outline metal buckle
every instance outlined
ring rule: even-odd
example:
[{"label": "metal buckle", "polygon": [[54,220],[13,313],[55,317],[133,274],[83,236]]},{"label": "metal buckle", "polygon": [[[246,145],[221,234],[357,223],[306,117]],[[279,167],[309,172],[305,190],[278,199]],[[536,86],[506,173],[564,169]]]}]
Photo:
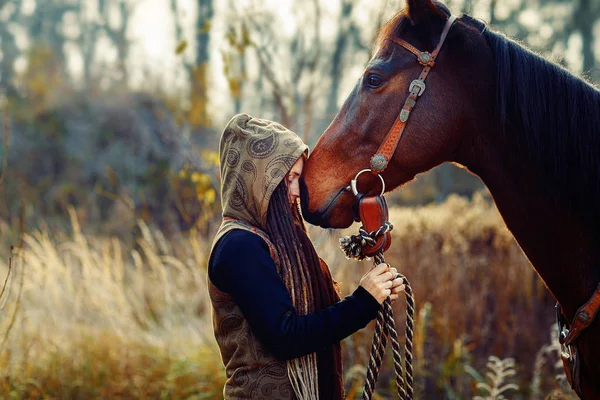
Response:
[{"label": "metal buckle", "polygon": [[572,353],[569,345],[564,344],[564,340],[565,340],[569,333],[569,330],[563,327],[560,331],[559,334],[559,341],[561,344],[561,357],[569,361],[572,357]]},{"label": "metal buckle", "polygon": [[415,87],[419,88],[419,93],[418,91],[417,96],[421,96],[424,92],[426,88],[425,82],[419,79],[416,79],[412,81],[409,88],[409,92],[413,93],[412,92]]},{"label": "metal buckle", "polygon": [[561,345],[561,358],[562,358],[569,361],[573,359],[573,354],[571,350],[570,346],[566,345]]}]

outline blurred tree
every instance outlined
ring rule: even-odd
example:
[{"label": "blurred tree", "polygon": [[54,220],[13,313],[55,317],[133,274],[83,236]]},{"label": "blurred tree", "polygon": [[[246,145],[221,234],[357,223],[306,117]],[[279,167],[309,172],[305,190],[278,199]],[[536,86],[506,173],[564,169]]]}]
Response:
[{"label": "blurred tree", "polygon": [[583,58],[582,69],[584,73],[588,73],[594,69],[596,64],[594,49],[594,37],[593,32],[594,26],[599,17],[600,9],[600,5],[598,1],[584,0],[578,0],[574,13],[574,24],[578,29],[582,38],[582,54]]},{"label": "blurred tree", "polygon": [[[230,25],[227,29],[225,44],[221,50],[221,55],[223,62],[223,71],[228,83],[228,87],[234,102],[234,114],[239,114],[242,110],[242,102],[245,83],[248,79],[247,70],[247,51],[252,45],[246,23]],[[234,3],[230,0],[229,4],[232,9]]]},{"label": "blurred tree", "polygon": [[210,56],[209,46],[212,21],[214,14],[213,0],[197,0],[197,15],[195,27],[195,35],[196,43],[195,62],[193,66],[189,68],[191,93],[190,94],[190,111],[189,120],[193,125],[205,127],[211,126],[211,119],[208,113],[208,86],[209,82],[208,75]]},{"label": "blurred tree", "polygon": [[27,25],[30,40],[37,46],[41,48],[45,48],[53,55],[49,59],[56,63],[53,70],[62,72],[64,78],[66,76],[65,59],[66,59],[65,48],[66,39],[64,31],[64,18],[66,14],[72,11],[77,11],[77,5],[67,0],[36,0],[33,12],[24,21]]},{"label": "blurred tree", "polygon": [[16,95],[16,91],[14,79],[15,71],[15,62],[20,53],[16,40],[15,28],[19,21],[22,15],[22,1],[17,0],[10,2],[4,2],[0,3],[0,15],[2,15],[2,19],[0,22],[0,49],[2,57],[0,64],[0,85],[5,95],[12,97]]},{"label": "blurred tree", "polygon": [[[275,119],[294,130],[306,139],[311,130],[313,119],[314,104],[318,89],[323,90],[323,77],[327,76],[324,65],[323,40],[321,29],[322,20],[321,5],[318,0],[313,0],[310,8],[295,2],[292,6],[292,17],[295,21],[286,23],[286,28],[294,28],[293,32],[282,33],[280,17],[262,6],[235,11],[239,15],[244,13],[244,18],[231,18],[227,39],[229,48],[235,50],[242,58],[237,58],[239,64],[235,66],[232,61],[236,59],[235,52],[228,50],[225,67],[230,71],[235,67],[239,72],[232,75],[236,80],[242,77],[247,77],[247,57],[251,55],[257,65],[256,73],[252,78],[255,92],[262,94],[258,100],[260,113],[266,117]],[[237,82],[230,79],[230,90],[237,90]]]},{"label": "blurred tree", "polygon": [[[506,33],[511,37],[525,43],[530,47],[546,56],[551,56],[554,60],[571,67],[573,73],[581,73],[595,80],[600,79],[600,72],[597,67],[594,49],[594,27],[600,18],[600,3],[592,0],[522,0],[509,4],[492,0],[489,4],[489,16],[483,16],[494,28]],[[576,60],[566,60],[566,52],[574,35],[579,35],[581,39],[581,67],[576,69],[572,67]],[[510,10],[500,17],[498,11],[499,7]]]},{"label": "blurred tree", "polygon": [[89,86],[92,82],[92,69],[95,62],[95,58],[98,39],[101,28],[98,22],[88,17],[89,12],[86,0],[78,0],[77,6],[78,10],[77,15],[77,21],[80,31],[75,41],[81,53],[83,62],[83,84],[85,88],[89,88]]},{"label": "blurred tree", "polygon": [[326,115],[334,117],[339,107],[338,104],[339,98],[340,84],[343,74],[340,73],[343,69],[342,63],[343,57],[347,50],[347,43],[350,37],[350,33],[355,27],[352,18],[352,14],[354,5],[354,1],[350,0],[341,0],[341,9],[337,26],[338,31],[331,61],[330,71],[331,85],[329,91],[327,102]]},{"label": "blurred tree", "polygon": [[184,28],[182,20],[183,17],[178,0],[170,0],[170,8],[175,29],[175,36],[177,43],[176,54],[181,57],[189,84],[189,108],[187,120],[192,126],[208,128],[212,123],[208,110],[209,102],[208,93],[210,56],[210,41],[212,24],[214,16],[214,7],[213,0],[196,0],[196,7],[197,13],[194,28],[194,35],[195,43],[193,60],[186,56],[185,51],[188,47],[188,42],[185,37]]},{"label": "blurred tree", "polygon": [[128,0],[98,0],[98,11],[102,30],[108,37],[117,51],[117,68],[119,73],[117,83],[122,85],[128,83],[128,78],[127,61],[129,57],[129,48],[130,43],[127,37],[133,6]]}]

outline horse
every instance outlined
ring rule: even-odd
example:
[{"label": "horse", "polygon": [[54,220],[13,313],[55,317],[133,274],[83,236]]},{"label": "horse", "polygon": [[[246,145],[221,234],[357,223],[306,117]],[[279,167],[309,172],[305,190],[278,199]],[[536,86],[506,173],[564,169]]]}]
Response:
[{"label": "horse", "polygon": [[[482,22],[466,15],[454,20],[445,4],[430,0],[407,0],[407,6],[380,29],[374,45],[374,55],[333,121],[319,139],[306,163],[301,183],[301,211],[308,222],[326,228],[345,228],[353,223],[355,195],[349,190],[352,179],[364,195],[380,194],[382,177],[387,192],[399,187],[419,174],[445,162],[458,164],[479,177],[488,188],[505,223],[547,288],[556,299],[562,340],[570,331],[577,331],[577,340],[563,343],[565,370],[580,398],[599,399],[600,393],[600,321],[594,318],[600,303],[600,101],[600,92],[587,82],[502,35],[491,30]],[[388,136],[397,136],[392,144],[381,145]],[[587,315],[586,330],[579,327]],[[372,173],[356,174],[368,168]]]}]

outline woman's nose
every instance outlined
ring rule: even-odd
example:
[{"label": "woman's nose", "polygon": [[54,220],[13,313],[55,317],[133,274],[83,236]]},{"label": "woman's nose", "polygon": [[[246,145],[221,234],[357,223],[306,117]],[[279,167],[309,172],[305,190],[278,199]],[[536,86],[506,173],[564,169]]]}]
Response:
[{"label": "woman's nose", "polygon": [[291,182],[290,187],[290,193],[293,198],[294,196],[294,199],[298,198],[300,195],[299,183],[298,180],[295,180]]}]

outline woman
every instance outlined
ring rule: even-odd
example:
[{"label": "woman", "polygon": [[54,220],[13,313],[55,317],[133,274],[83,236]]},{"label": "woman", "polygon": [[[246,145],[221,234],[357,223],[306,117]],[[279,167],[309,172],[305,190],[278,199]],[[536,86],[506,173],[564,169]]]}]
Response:
[{"label": "woman", "polygon": [[319,258],[307,234],[298,208],[299,186],[298,181],[308,149],[295,133],[276,123],[241,114],[234,117],[225,128],[220,143],[223,220],[214,240],[209,261],[209,291],[213,309],[213,327],[227,375],[224,393],[226,399],[270,398],[279,399],[343,399],[340,341],[365,326],[375,317],[380,306],[387,296],[395,300],[404,289],[401,279],[393,279],[398,271],[383,263],[364,275],[357,289],[341,301],[328,268]]}]

